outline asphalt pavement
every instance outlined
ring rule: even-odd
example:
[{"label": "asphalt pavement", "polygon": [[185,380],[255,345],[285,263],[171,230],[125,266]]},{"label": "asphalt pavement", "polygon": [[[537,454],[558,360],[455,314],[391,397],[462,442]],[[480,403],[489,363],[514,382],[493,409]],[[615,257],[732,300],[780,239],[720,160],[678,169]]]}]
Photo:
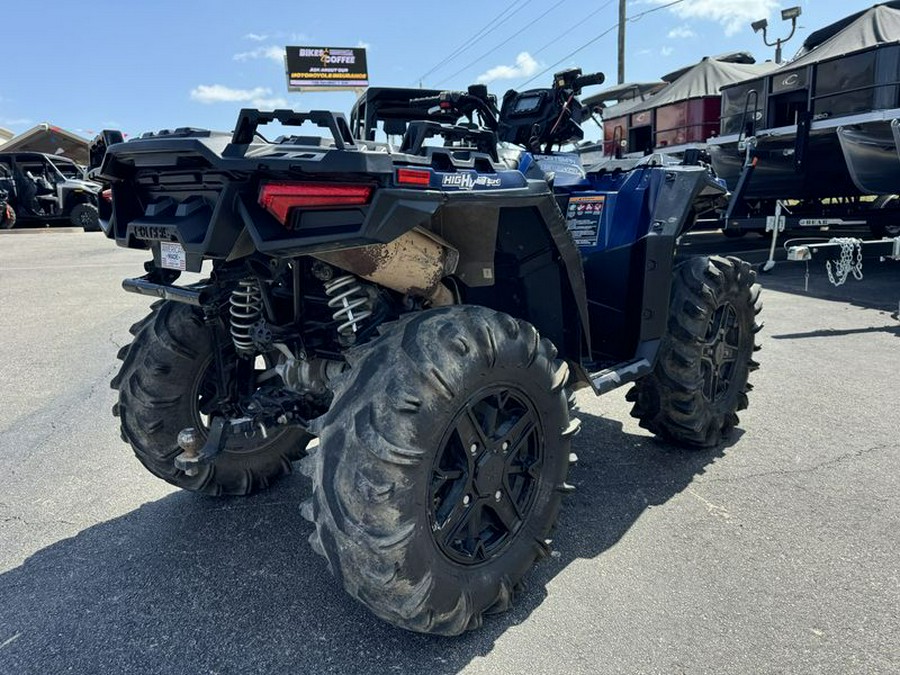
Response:
[{"label": "asphalt pavement", "polygon": [[[489,618],[482,629],[454,639],[410,634],[383,623],[346,595],[306,543],[311,527],[297,512],[309,484],[298,472],[265,493],[245,499],[210,499],[177,490],[146,473],[119,437],[108,383],[117,368],[117,348],[129,340],[128,327],[146,313],[149,301],[120,290],[121,278],[140,274],[144,254],[120,249],[99,234],[64,229],[0,233],[0,674],[47,673],[876,673],[900,672],[900,419],[897,384],[900,366],[900,263],[865,261],[863,280],[832,287],[818,261],[810,265],[809,289],[804,289],[804,265],[780,263],[764,277],[764,328],[751,402],[731,443],[711,452],[685,452],[655,441],[630,418],[622,390],[597,398],[583,392],[577,397],[583,430],[573,443],[581,461],[569,479],[579,489],[565,502],[551,555],[527,576],[528,587],[510,612]],[[738,251],[756,264],[765,258],[763,239],[726,240],[714,232],[686,237],[684,250],[697,253]]]}]

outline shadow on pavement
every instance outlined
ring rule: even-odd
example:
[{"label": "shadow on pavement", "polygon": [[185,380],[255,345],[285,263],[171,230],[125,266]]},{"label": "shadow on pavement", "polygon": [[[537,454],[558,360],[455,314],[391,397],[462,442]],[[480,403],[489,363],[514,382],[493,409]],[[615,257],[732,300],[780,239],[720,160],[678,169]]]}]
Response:
[{"label": "shadow on pavement", "polygon": [[[844,303],[863,308],[876,309],[897,313],[900,300],[900,261],[881,261],[876,258],[864,258],[862,267],[863,279],[858,281],[851,276],[842,286],[835,286],[830,283],[823,259],[814,259],[808,263],[809,278],[807,286],[806,280],[807,264],[799,262],[788,262],[783,244],[788,239],[797,239],[797,232],[780,239],[775,254],[776,265],[771,271],[759,274],[759,280],[763,288],[801,296]],[[732,255],[748,260],[759,272],[768,256],[769,240],[752,233],[741,239],[728,239],[718,233],[700,232],[682,238],[678,256],[683,257],[698,255]],[[865,230],[847,228],[830,232],[813,238],[820,240],[841,236],[850,236],[871,239],[871,235]]]},{"label": "shadow on pavement", "polygon": [[835,286],[829,282],[824,262],[811,261],[809,270],[810,274],[808,288],[805,287],[805,263],[779,262],[771,272],[758,275],[763,288],[824,300],[845,303],[861,308],[881,310],[887,312],[897,312],[900,295],[900,261],[863,260],[863,280],[856,280],[851,276],[843,285]]},{"label": "shadow on pavement", "polygon": [[647,437],[623,433],[620,422],[578,413],[584,429],[573,445],[581,460],[569,479],[579,488],[563,508],[555,543],[559,553],[538,564],[526,579],[528,587],[510,612],[487,619],[482,629],[458,638],[439,638],[407,633],[383,623],[346,595],[305,541],[312,527],[300,518],[297,506],[309,490],[306,481],[296,474],[265,494],[250,498],[215,500],[178,492],[40,550],[19,567],[0,576],[0,673],[194,673],[367,672],[453,673],[489,651],[507,629],[525,620],[546,596],[546,584],[574,560],[595,558],[616,544],[648,506],[662,504],[680,492],[725,450],[683,452]]},{"label": "shadow on pavement", "polygon": [[838,337],[850,335],[875,333],[880,332],[891,333],[900,338],[900,324],[882,326],[842,330],[838,329],[826,329],[797,333],[775,335],[771,335],[772,339],[782,340],[789,339],[800,339],[824,337]]}]

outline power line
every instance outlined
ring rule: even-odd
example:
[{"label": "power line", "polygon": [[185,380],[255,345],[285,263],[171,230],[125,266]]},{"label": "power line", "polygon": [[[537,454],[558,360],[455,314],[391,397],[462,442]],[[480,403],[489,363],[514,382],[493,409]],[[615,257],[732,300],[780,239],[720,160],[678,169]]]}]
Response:
[{"label": "power line", "polygon": [[520,89],[531,82],[548,72],[564,61],[601,39],[618,27],[618,22],[617,22],[583,45],[575,50],[569,53],[563,57],[521,84],[516,89]]},{"label": "power line", "polygon": [[502,24],[502,21],[509,17],[506,15],[513,13],[531,2],[531,0],[525,0],[521,7],[516,8],[514,7],[524,0],[515,0],[505,7],[499,14],[490,20],[470,38],[460,45],[426,72],[419,77],[416,81],[420,82],[432,73],[444,66],[454,58],[469,47],[478,40],[483,38]]},{"label": "power line", "polygon": [[673,1],[642,12],[626,19],[627,22],[634,22],[647,15],[666,8],[679,4],[685,0],[673,0]]},{"label": "power line", "polygon": [[565,31],[546,43],[541,48],[531,53],[534,57],[552,45],[556,44],[559,40],[563,38],[575,27],[582,24],[586,21],[594,16],[611,4],[613,0],[608,0],[597,9],[590,13],[568,28]]},{"label": "power line", "polygon": [[[518,85],[517,89],[519,89],[548,72],[564,61],[568,59],[604,37],[611,32],[619,27],[619,23],[617,22],[587,42],[555,62],[543,70],[524,82]],[[673,1],[645,11],[626,19],[626,22],[634,22],[647,15],[652,13],[684,2],[684,0],[673,0]]]},{"label": "power line", "polygon": [[522,32],[529,28],[566,1],[567,0],[559,0],[557,3],[541,14],[536,18],[515,32],[509,37],[488,51],[481,55],[447,77],[435,86],[439,86],[458,75],[507,44],[515,38],[520,36]]}]

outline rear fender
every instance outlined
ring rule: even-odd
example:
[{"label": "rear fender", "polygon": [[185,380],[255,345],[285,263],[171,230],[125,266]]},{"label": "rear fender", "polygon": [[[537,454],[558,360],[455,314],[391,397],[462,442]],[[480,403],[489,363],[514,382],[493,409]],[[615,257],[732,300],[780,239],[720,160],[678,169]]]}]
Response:
[{"label": "rear fender", "polygon": [[561,356],[571,363],[577,380],[588,381],[580,366],[583,352],[590,339],[586,291],[580,253],[574,243],[554,197],[547,189],[545,182],[540,181],[543,189],[522,190],[518,198],[511,195],[450,200],[436,213],[432,223],[432,230],[459,250],[459,261],[455,277],[460,284],[463,302],[490,307],[528,321],[557,346]]}]

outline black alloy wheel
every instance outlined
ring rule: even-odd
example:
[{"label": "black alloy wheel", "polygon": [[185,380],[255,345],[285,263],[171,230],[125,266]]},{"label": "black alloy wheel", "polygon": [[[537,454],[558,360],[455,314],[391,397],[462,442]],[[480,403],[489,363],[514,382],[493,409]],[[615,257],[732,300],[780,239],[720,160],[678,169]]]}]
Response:
[{"label": "black alloy wheel", "polygon": [[435,460],[432,471],[430,495],[430,519],[432,534],[439,548],[450,560],[465,565],[478,565],[498,555],[512,542],[532,508],[543,461],[543,434],[538,414],[523,393],[502,387],[492,387],[474,395],[457,414]]},{"label": "black alloy wheel", "polygon": [[727,394],[733,383],[742,341],[741,327],[736,310],[730,302],[725,302],[716,309],[710,322],[702,349],[701,364],[704,384],[703,395],[711,403],[717,403]]}]

